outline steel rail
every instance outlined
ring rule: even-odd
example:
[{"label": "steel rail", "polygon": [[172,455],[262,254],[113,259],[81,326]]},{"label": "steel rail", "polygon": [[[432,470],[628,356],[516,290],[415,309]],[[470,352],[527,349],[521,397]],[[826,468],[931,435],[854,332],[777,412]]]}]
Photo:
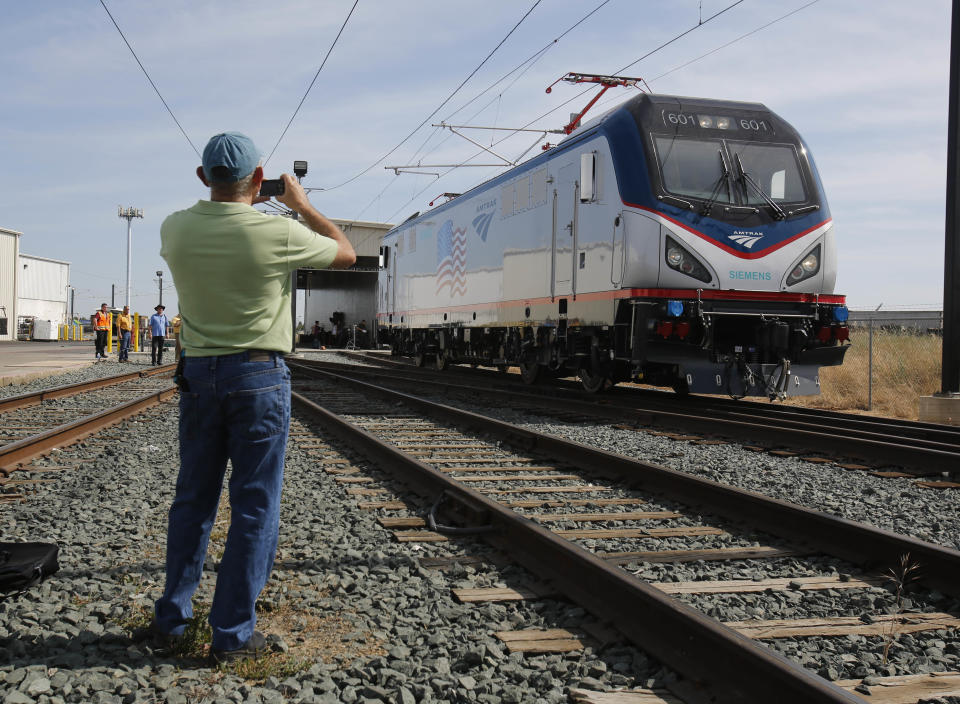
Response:
[{"label": "steel rail", "polygon": [[629,398],[625,404],[618,399],[585,400],[581,397],[571,398],[554,394],[517,390],[529,387],[512,384],[500,388],[473,386],[454,380],[386,376],[381,372],[350,366],[341,373],[369,376],[402,384],[413,384],[471,393],[497,394],[508,393],[513,398],[559,410],[572,411],[623,422],[630,420],[648,425],[667,426],[693,432],[725,435],[754,443],[760,441],[781,445],[787,443],[800,446],[812,451],[830,452],[888,465],[899,465],[919,476],[956,471],[960,465],[960,444],[893,437],[890,431],[832,428],[825,429],[811,422],[795,422],[789,426],[783,419],[770,418],[760,419],[731,415],[720,417],[687,411],[673,406],[666,408],[658,404],[656,408],[635,406]]},{"label": "steel rail", "polygon": [[300,372],[339,380],[404,403],[425,413],[451,420],[476,432],[496,434],[515,447],[563,458],[571,464],[609,479],[614,479],[643,490],[666,495],[677,501],[734,521],[747,522],[752,527],[867,567],[875,566],[885,568],[899,563],[900,557],[907,552],[924,567],[920,581],[946,594],[960,594],[960,551],[905,536],[769,497],[607,451],[587,446],[553,435],[535,432],[478,414],[433,402],[419,397],[341,375],[315,370],[293,362],[290,366]]},{"label": "steel rail", "polygon": [[[464,507],[467,513],[495,529],[483,537],[552,583],[562,592],[600,618],[609,621],[635,645],[652,654],[688,679],[676,689],[688,702],[708,701],[720,704],[773,701],[784,704],[847,703],[864,701],[769,649],[655,589],[625,571],[612,566],[581,547],[558,536],[527,517],[493,501],[321,407],[298,393],[293,393],[294,402],[318,416],[323,428],[351,447],[398,474],[414,492],[430,498],[444,493]],[[430,408],[469,424],[492,428],[478,416],[430,403]],[[378,394],[385,390],[363,382],[329,375]],[[421,407],[420,399],[389,390],[389,396]],[[496,430],[513,434],[511,427],[498,423]],[[526,446],[522,433],[510,436]],[[290,365],[299,371],[304,369],[295,363]],[[309,374],[328,375],[308,369]]]},{"label": "steel rail", "polygon": [[78,394],[87,391],[106,387],[137,378],[144,378],[167,372],[172,372],[176,365],[171,364],[144,371],[126,373],[89,381],[53,387],[36,392],[17,395],[0,400],[0,413],[40,404],[44,401]]},{"label": "steel rail", "polygon": [[[939,424],[880,416],[862,415],[824,409],[702,395],[681,396],[670,392],[660,391],[623,384],[609,390],[600,399],[658,405],[666,410],[677,411],[689,407],[702,412],[714,408],[740,414],[755,414],[768,419],[773,418],[803,419],[815,422],[827,422],[886,432],[892,429],[900,436],[918,437],[960,444],[960,428]],[[452,365],[446,373],[481,376],[487,379],[500,379],[503,385],[526,386],[517,379],[507,382],[510,378],[489,370],[470,369],[462,365]],[[421,370],[391,358],[351,351],[339,351],[343,354],[386,366],[400,367],[426,374],[435,373],[428,370]],[[537,393],[557,395],[572,394],[580,398],[591,398],[574,382],[558,382],[552,386],[536,386]]]},{"label": "steel rail", "polygon": [[48,453],[53,448],[73,443],[90,435],[103,428],[123,420],[174,395],[177,389],[174,384],[163,389],[149,393],[111,408],[0,447],[0,476],[8,476],[23,463]]}]

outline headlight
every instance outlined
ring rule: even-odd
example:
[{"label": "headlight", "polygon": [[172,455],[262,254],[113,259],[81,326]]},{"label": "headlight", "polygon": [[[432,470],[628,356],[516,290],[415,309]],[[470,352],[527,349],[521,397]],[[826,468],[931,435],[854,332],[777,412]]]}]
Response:
[{"label": "headlight", "polygon": [[678,243],[670,237],[666,235],[665,240],[666,249],[665,254],[665,260],[668,266],[673,269],[699,280],[708,283],[712,280],[712,276],[701,262]]},{"label": "headlight", "polygon": [[793,268],[787,277],[787,286],[793,285],[810,278],[817,274],[820,269],[821,246],[818,244],[815,248],[804,256]]}]

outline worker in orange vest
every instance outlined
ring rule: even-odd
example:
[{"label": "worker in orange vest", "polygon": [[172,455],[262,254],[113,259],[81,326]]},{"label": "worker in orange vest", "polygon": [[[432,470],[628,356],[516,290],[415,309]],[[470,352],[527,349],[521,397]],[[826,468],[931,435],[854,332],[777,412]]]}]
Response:
[{"label": "worker in orange vest", "polygon": [[102,303],[100,310],[95,313],[93,321],[95,333],[96,363],[106,358],[107,335],[110,333],[110,323],[107,303]]}]

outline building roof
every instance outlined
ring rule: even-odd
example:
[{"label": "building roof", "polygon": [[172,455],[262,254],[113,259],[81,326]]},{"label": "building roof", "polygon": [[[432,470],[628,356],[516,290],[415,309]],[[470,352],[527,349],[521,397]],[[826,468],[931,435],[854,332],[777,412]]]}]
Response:
[{"label": "building roof", "polygon": [[20,257],[21,259],[25,258],[35,260],[43,261],[71,266],[71,262],[33,255],[27,254],[21,252]]}]

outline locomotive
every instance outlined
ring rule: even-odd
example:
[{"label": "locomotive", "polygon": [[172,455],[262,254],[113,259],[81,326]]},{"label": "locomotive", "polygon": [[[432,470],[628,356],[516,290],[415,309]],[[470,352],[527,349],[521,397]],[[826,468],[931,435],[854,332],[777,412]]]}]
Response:
[{"label": "locomotive", "polygon": [[643,93],[573,130],[560,144],[423,214],[416,214],[383,237],[378,285],[378,340],[389,343],[393,355],[411,356],[420,367],[429,362],[441,369],[452,363],[518,368],[528,384],[548,376],[578,376],[587,391],[598,392],[620,381],[636,381],[692,393],[779,397],[819,394],[819,368],[841,364],[849,343],[845,297],[834,293],[837,266],[834,230],[823,188],[808,147],[792,127],[764,105]]}]

